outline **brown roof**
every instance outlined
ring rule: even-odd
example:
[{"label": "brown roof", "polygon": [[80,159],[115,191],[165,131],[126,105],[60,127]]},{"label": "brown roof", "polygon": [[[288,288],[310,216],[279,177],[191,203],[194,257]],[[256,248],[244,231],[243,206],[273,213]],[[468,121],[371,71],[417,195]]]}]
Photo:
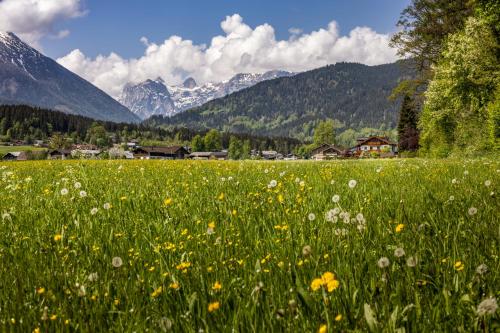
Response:
[{"label": "brown roof", "polygon": [[178,151],[182,149],[185,150],[184,147],[180,146],[173,146],[169,147],[143,147],[136,149],[136,152],[141,150],[146,152],[149,153],[157,153],[170,154],[174,154],[178,152]]},{"label": "brown roof", "polygon": [[392,145],[396,145],[396,143],[391,142],[388,138],[377,136],[374,136],[367,138],[364,140],[358,140],[358,144],[355,146],[358,147],[364,144],[369,141],[370,141],[374,139],[379,140],[385,144]]},{"label": "brown roof", "polygon": [[326,144],[322,144],[322,145],[316,148],[311,151],[311,155],[315,155],[323,152],[327,150],[333,149],[334,150],[338,153],[341,153],[341,150],[333,145]]}]

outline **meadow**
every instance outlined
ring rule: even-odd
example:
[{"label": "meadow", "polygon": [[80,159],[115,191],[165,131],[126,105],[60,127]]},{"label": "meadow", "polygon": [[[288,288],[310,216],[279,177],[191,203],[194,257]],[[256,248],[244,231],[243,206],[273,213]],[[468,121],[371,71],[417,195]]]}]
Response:
[{"label": "meadow", "polygon": [[351,331],[420,332],[494,332],[500,330],[499,312],[496,301],[500,296],[500,201],[498,197],[500,178],[500,161],[491,159],[451,160],[398,159],[386,160],[314,162],[146,161],[49,161],[0,163],[0,332],[321,332]]}]

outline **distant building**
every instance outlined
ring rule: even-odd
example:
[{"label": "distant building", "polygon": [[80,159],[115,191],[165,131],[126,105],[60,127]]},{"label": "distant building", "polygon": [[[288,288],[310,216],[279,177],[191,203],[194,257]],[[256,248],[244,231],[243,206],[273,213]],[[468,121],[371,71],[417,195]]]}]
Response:
[{"label": "distant building", "polygon": [[55,149],[50,151],[49,150],[48,157],[49,155],[49,159],[60,159],[62,160],[67,159],[71,157],[71,150],[67,149]]},{"label": "distant building", "polygon": [[179,159],[183,159],[190,154],[188,152],[184,147],[180,146],[172,146],[170,147],[141,147],[134,150],[133,155],[134,153],[134,158],[139,159],[172,159],[170,160]]},{"label": "distant building", "polygon": [[283,159],[283,155],[279,153],[276,151],[262,151],[261,153],[261,157],[266,160],[276,160]]},{"label": "distant building", "polygon": [[359,138],[357,141],[357,145],[350,150],[356,156],[361,156],[374,153],[382,157],[391,157],[397,155],[397,144],[390,141],[388,137],[373,136],[366,138]]},{"label": "distant building", "polygon": [[317,160],[325,160],[334,159],[342,157],[344,155],[342,150],[338,148],[333,145],[327,144],[323,144],[318,147],[314,149],[311,151],[311,155],[312,159]]},{"label": "distant building", "polygon": [[27,153],[25,152],[10,152],[6,154],[2,157],[3,162],[4,161],[25,161],[29,158],[27,158]]},{"label": "distant building", "polygon": [[225,150],[220,152],[192,152],[189,156],[190,159],[199,160],[225,160],[228,158],[228,154]]}]

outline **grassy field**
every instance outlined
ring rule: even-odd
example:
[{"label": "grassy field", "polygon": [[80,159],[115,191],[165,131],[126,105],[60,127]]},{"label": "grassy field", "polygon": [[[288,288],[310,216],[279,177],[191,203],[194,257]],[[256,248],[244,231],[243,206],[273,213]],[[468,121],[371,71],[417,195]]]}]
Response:
[{"label": "grassy field", "polygon": [[41,148],[30,146],[0,146],[0,157],[10,152],[32,151],[42,151],[47,149],[45,148]]},{"label": "grassy field", "polygon": [[500,329],[499,312],[494,305],[500,294],[500,234],[499,211],[500,162],[492,160],[426,160],[425,159],[322,162],[80,161],[0,163],[0,331],[13,332],[143,332],[315,332],[354,331],[421,332],[470,331],[493,332]]}]

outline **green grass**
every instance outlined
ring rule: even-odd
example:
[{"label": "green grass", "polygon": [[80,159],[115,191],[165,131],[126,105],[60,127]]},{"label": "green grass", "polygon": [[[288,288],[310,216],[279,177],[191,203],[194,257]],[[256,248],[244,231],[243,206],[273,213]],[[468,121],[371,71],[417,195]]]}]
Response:
[{"label": "green grass", "polygon": [[46,150],[46,148],[42,148],[30,146],[0,146],[0,157],[10,152],[32,151],[41,151]]},{"label": "green grass", "polygon": [[[499,313],[478,317],[476,306],[487,297],[500,297],[499,252],[500,232],[498,195],[500,180],[500,162],[493,160],[427,160],[415,159],[323,162],[79,161],[48,161],[0,164],[0,282],[0,331],[23,332],[39,331],[128,332],[198,332],[201,328],[206,332],[313,332],[326,325],[328,331],[380,331],[397,332],[494,331],[500,329]],[[327,271],[333,273],[338,284],[320,286],[310,286]],[[325,213],[337,207],[344,218],[327,219]],[[377,263],[384,256],[390,260],[389,266],[381,269]],[[483,263],[489,268],[486,274],[477,274],[476,268]],[[112,263],[114,257],[120,257],[124,265],[115,268]],[[394,255],[396,248],[404,248],[405,255],[399,258]],[[358,181],[354,189],[347,186],[350,180]],[[332,202],[333,195],[340,195],[339,203]],[[477,214],[469,214],[470,207],[477,209]],[[277,186],[268,188],[274,179]]]}]

